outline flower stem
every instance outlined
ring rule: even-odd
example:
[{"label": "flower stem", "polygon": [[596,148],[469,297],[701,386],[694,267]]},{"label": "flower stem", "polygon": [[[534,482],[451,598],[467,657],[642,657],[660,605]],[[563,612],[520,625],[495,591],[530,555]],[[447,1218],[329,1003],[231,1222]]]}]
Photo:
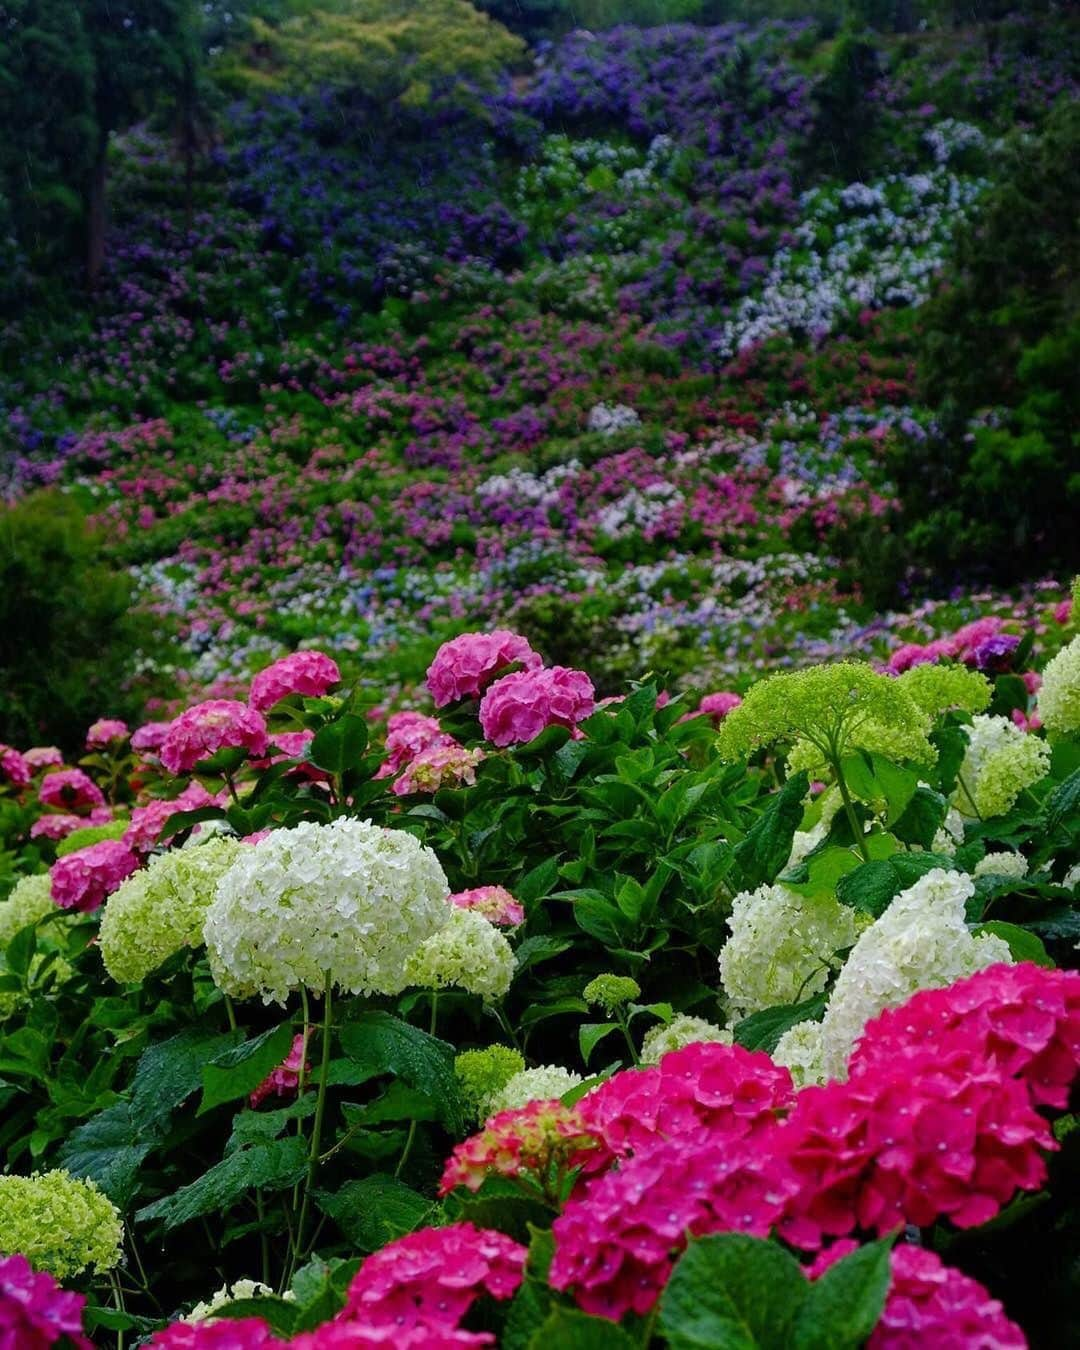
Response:
[{"label": "flower stem", "polygon": [[237,1021],[234,1006],[230,996],[225,993],[224,998],[225,1004],[230,1030],[234,1031],[237,1030]]},{"label": "flower stem", "polygon": [[[399,1177],[403,1170],[411,1153],[417,1130],[417,1122],[415,1117],[410,1123],[404,1147],[394,1172],[395,1179]],[[438,994],[436,990],[431,990],[431,1013],[429,1027],[429,1033],[434,1035],[437,1022]]]},{"label": "flower stem", "polygon": [[854,810],[852,799],[846,782],[838,755],[834,754],[830,756],[831,764],[841,795],[847,819],[853,835],[855,844],[865,863],[871,861],[866,845],[863,831]]},{"label": "flower stem", "polygon": [[620,1009],[617,1014],[618,1022],[624,1038],[628,1047],[631,1058],[632,1065],[639,1068],[640,1062],[638,1053],[633,1040],[630,1034],[627,1022],[625,1016]]},{"label": "flower stem", "polygon": [[309,1151],[307,1173],[303,1186],[303,1194],[297,1228],[293,1267],[293,1272],[307,1253],[304,1239],[315,1175],[318,1168],[327,1092],[332,1034],[332,996],[333,982],[331,973],[327,970],[324,991],[324,1015],[322,1033],[322,1055],[314,1121]]}]

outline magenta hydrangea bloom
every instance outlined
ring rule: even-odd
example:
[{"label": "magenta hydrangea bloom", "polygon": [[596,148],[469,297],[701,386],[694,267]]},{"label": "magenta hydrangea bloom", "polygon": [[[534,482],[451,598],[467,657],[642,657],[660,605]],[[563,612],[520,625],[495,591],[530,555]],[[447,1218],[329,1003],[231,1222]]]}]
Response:
[{"label": "magenta hydrangea bloom", "polygon": [[86,740],[86,749],[104,749],[116,743],[126,740],[130,734],[130,730],[126,723],[119,719],[102,718],[94,722],[88,730]]},{"label": "magenta hydrangea bloom", "polygon": [[315,698],[324,694],[341,680],[339,667],[333,659],[320,651],[299,651],[280,659],[256,675],[252,681],[249,698],[249,706],[263,713],[288,696],[296,694]]},{"label": "magenta hydrangea bloom", "polygon": [[28,786],[32,777],[32,769],[25,756],[15,749],[0,743],[0,782],[5,782],[18,789]]},{"label": "magenta hydrangea bloom", "polygon": [[63,1290],[51,1275],[33,1270],[24,1255],[0,1256],[0,1350],[50,1350],[63,1335],[79,1350],[92,1350],[91,1342],[82,1334],[82,1311],[86,1300],[83,1295]]},{"label": "magenta hydrangea bloom", "polygon": [[72,853],[56,861],[51,868],[51,891],[54,901],[62,908],[90,912],[99,908],[110,894],[140,866],[139,857],[119,840],[104,840]]},{"label": "magenta hydrangea bloom", "polygon": [[428,746],[407,764],[392,786],[393,793],[400,796],[422,793],[433,793],[443,787],[471,786],[475,784],[477,767],[485,757],[480,749],[469,750],[451,739],[449,744],[442,743]]},{"label": "magenta hydrangea bloom", "polygon": [[505,887],[493,885],[474,888],[451,894],[448,901],[460,908],[474,910],[482,914],[489,922],[501,926],[515,927],[525,921],[525,909]]},{"label": "magenta hydrangea bloom", "polygon": [[667,1282],[676,1257],[690,1237],[735,1230],[765,1238],[799,1187],[782,1160],[762,1144],[699,1136],[670,1139],[598,1178],[567,1203],[552,1229],[556,1247],[549,1280],[556,1289],[570,1290],[585,1312],[617,1321],[630,1311],[642,1316],[651,1310]]},{"label": "magenta hydrangea bloom", "polygon": [[172,722],[160,748],[160,760],[170,772],[177,774],[190,772],[200,763],[224,749],[243,748],[256,758],[264,755],[268,745],[267,725],[260,712],[238,701],[229,699],[212,699],[188,709]]},{"label": "magenta hydrangea bloom", "polygon": [[484,695],[479,708],[479,717],[485,737],[499,747],[531,741],[549,726],[557,725],[572,729],[595,711],[595,692],[591,680],[584,672],[557,666],[516,672],[496,680]]},{"label": "magenta hydrangea bloom", "polygon": [[177,1322],[155,1333],[147,1344],[147,1350],[286,1350],[285,1343],[276,1338],[268,1324],[259,1318],[219,1318],[201,1322]]},{"label": "magenta hydrangea bloom", "polygon": [[390,1350],[469,1350],[496,1344],[492,1333],[466,1331],[462,1328],[418,1322],[410,1326],[388,1325],[365,1325],[355,1322],[331,1322],[293,1339],[288,1344],[288,1350],[371,1350],[386,1347]]},{"label": "magenta hydrangea bloom", "polygon": [[723,691],[706,695],[701,700],[698,706],[698,712],[709,716],[718,724],[735,708],[741,705],[742,701],[741,697],[736,693]]},{"label": "magenta hydrangea bloom", "polygon": [[132,810],[130,823],[123,837],[124,845],[138,853],[149,853],[157,843],[168,820],[174,814],[221,803],[221,799],[211,794],[200,783],[192,782],[173,800],[156,799]]},{"label": "magenta hydrangea bloom", "polygon": [[85,812],[105,804],[104,794],[83,770],[70,769],[51,772],[44,777],[37,792],[41,805],[54,807],[69,813]]},{"label": "magenta hydrangea bloom", "polygon": [[131,748],[142,754],[156,753],[160,748],[170,727],[171,723],[162,721],[154,721],[143,724],[131,736]]},{"label": "magenta hydrangea bloom", "polygon": [[272,1071],[249,1095],[249,1104],[254,1110],[270,1095],[282,1097],[294,1094],[298,1090],[301,1066],[307,1074],[310,1067],[305,1060],[306,1038],[304,1033],[299,1033],[294,1038],[290,1052],[283,1062]]},{"label": "magenta hydrangea bloom", "polygon": [[34,772],[51,767],[62,767],[64,761],[62,752],[56,746],[39,746],[28,749],[23,756],[26,762]]},{"label": "magenta hydrangea bloom", "polygon": [[55,842],[65,838],[77,829],[85,827],[89,822],[86,818],[67,813],[54,813],[41,816],[30,828],[31,839],[46,838]]},{"label": "magenta hydrangea bloom", "polygon": [[491,683],[499,671],[512,664],[519,664],[530,670],[542,666],[542,659],[531,647],[526,639],[507,630],[496,630],[489,633],[466,633],[443,644],[438,650],[427,672],[427,686],[438,708],[469,697],[478,697]]},{"label": "magenta hydrangea bloom", "polygon": [[478,1297],[485,1292],[498,1300],[513,1296],[523,1279],[526,1248],[503,1234],[462,1222],[439,1228],[423,1229],[396,1240],[367,1258],[353,1279],[340,1320],[357,1322],[362,1326],[395,1326],[406,1328],[419,1324],[454,1329]]},{"label": "magenta hydrangea bloom", "polygon": [[382,778],[397,774],[427,749],[439,747],[453,747],[459,743],[453,737],[445,732],[435,718],[410,710],[403,710],[393,714],[388,718],[385,744],[387,757],[376,774],[376,778]]}]

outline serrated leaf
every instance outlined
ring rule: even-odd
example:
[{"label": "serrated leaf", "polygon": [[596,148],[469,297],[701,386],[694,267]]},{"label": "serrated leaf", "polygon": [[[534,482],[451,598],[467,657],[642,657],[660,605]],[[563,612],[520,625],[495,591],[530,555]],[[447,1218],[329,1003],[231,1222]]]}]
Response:
[{"label": "serrated leaf", "polygon": [[203,1214],[223,1210],[252,1189],[277,1190],[293,1185],[303,1176],[307,1167],[307,1142],[297,1136],[230,1154],[193,1182],[137,1211],[135,1221],[141,1223],[161,1219],[167,1232]]},{"label": "serrated leaf", "polygon": [[306,1093],[302,1097],[283,1107],[269,1110],[243,1110],[234,1117],[232,1131],[224,1151],[228,1154],[242,1148],[271,1141],[280,1136],[290,1122],[309,1117],[316,1110],[316,1094]]},{"label": "serrated leaf", "polygon": [[202,1073],[203,1094],[197,1112],[200,1116],[217,1106],[247,1096],[267,1078],[271,1072],[285,1060],[291,1050],[294,1035],[291,1023],[285,1022],[251,1039],[223,1051],[204,1067]]},{"label": "serrated leaf", "polygon": [[762,884],[771,884],[790,856],[792,841],[801,822],[803,811],[802,803],[808,791],[809,779],[806,771],[800,771],[787,781],[735,850],[735,860],[742,872],[744,888],[751,890]]},{"label": "serrated leaf", "polygon": [[75,1177],[93,1181],[121,1211],[125,1211],[136,1191],[138,1171],[145,1158],[161,1142],[162,1134],[151,1125],[137,1126],[129,1102],[119,1102],[96,1115],[75,1129],[61,1147],[59,1161]]},{"label": "serrated leaf", "polygon": [[1075,822],[1080,820],[1080,770],[1076,770],[1052,791],[1046,801],[1046,827],[1048,833],[1052,833],[1069,818]]},{"label": "serrated leaf", "polygon": [[856,1350],[865,1343],[878,1323],[891,1280],[890,1255],[895,1239],[887,1238],[880,1241],[867,1243],[829,1268],[825,1273],[809,1283],[809,1293],[801,1309],[795,1329],[793,1350]]},{"label": "serrated leaf", "polygon": [[238,1043],[243,1038],[240,1031],[217,1034],[197,1028],[190,1028],[163,1042],[148,1048],[139,1059],[132,1085],[132,1115],[136,1125],[141,1127],[168,1116],[202,1085],[202,1072],[205,1065],[216,1056]]},{"label": "serrated leaf", "polygon": [[528,1350],[584,1350],[637,1350],[638,1342],[611,1320],[587,1315],[579,1310],[565,1307],[556,1307],[527,1341]]},{"label": "serrated leaf", "polygon": [[368,728],[366,719],[360,715],[348,713],[320,729],[314,736],[304,757],[319,768],[339,776],[358,765],[368,744]]},{"label": "serrated leaf", "polygon": [[558,860],[554,857],[549,857],[525,874],[512,888],[516,899],[525,906],[529,907],[550,893],[558,879]]},{"label": "serrated leaf", "polygon": [[882,915],[892,900],[904,887],[897,871],[889,861],[872,861],[861,865],[839,879],[836,890],[836,898],[840,903],[878,918]]},{"label": "serrated leaf", "polygon": [[784,1033],[802,1021],[819,1021],[823,1015],[827,1001],[824,994],[795,1005],[783,1005],[757,1012],[739,1021],[733,1029],[733,1040],[748,1050],[760,1050],[771,1053]]},{"label": "serrated leaf", "polygon": [[930,788],[920,785],[916,789],[902,814],[892,826],[893,832],[903,843],[916,844],[925,849],[930,849],[937,832],[941,828],[948,810],[948,801],[946,797]]},{"label": "serrated leaf", "polygon": [[234,1300],[215,1309],[214,1318],[259,1318],[268,1323],[273,1331],[279,1336],[291,1336],[298,1330],[299,1310],[294,1302],[270,1294],[241,1300]]},{"label": "serrated leaf", "polygon": [[1025,928],[1009,923],[995,920],[981,924],[974,930],[976,934],[990,933],[1005,941],[1014,959],[1018,961],[1027,961],[1046,968],[1053,968],[1055,964],[1048,954],[1040,938]]},{"label": "serrated leaf", "polygon": [[339,1034],[343,1051],[351,1059],[365,1068],[396,1075],[428,1095],[435,1103],[443,1123],[452,1134],[463,1134],[465,1123],[459,1085],[454,1069],[455,1048],[384,1011],[368,1011],[342,1027]]},{"label": "serrated leaf", "polygon": [[319,1208],[335,1222],[349,1241],[360,1251],[371,1252],[400,1237],[415,1230],[431,1212],[432,1204],[421,1195],[392,1176],[377,1174],[363,1179],[348,1182],[335,1192],[317,1192],[315,1198]]}]

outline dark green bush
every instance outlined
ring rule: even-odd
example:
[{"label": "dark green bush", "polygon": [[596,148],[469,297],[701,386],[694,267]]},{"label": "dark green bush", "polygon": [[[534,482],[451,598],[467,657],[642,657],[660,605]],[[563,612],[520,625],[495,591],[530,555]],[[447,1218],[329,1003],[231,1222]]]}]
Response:
[{"label": "dark green bush", "polygon": [[0,740],[21,746],[44,741],[78,749],[87,726],[100,715],[136,717],[148,689],[146,676],[139,674],[140,658],[160,645],[149,620],[133,612],[133,583],[126,574],[113,570],[102,558],[102,540],[92,532],[76,504],[57,492],[46,492],[0,510]]}]

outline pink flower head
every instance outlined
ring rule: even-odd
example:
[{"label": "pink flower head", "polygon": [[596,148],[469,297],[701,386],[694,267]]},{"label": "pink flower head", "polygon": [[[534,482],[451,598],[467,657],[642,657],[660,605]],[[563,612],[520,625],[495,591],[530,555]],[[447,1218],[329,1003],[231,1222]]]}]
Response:
[{"label": "pink flower head", "polygon": [[902,645],[890,654],[887,664],[888,674],[900,674],[920,664],[932,663],[938,659],[938,655],[933,649],[932,645],[928,646],[912,643]]},{"label": "pink flower head", "polygon": [[555,1248],[549,1279],[554,1288],[571,1291],[585,1312],[618,1321],[627,1313],[648,1314],[668,1281],[675,1257],[690,1237],[731,1230],[766,1237],[798,1188],[784,1162],[759,1144],[701,1135],[689,1138],[674,1138],[592,1181],[568,1202],[552,1226]]},{"label": "pink flower head", "polygon": [[534,1174],[542,1186],[554,1167],[563,1171],[578,1164],[586,1153],[597,1147],[597,1140],[586,1128],[576,1108],[564,1106],[558,1099],[531,1101],[523,1107],[500,1112],[488,1119],[483,1129],[455,1147],[445,1167],[438,1192],[443,1196],[459,1185],[476,1192],[489,1174],[512,1178],[527,1173]]},{"label": "pink flower head", "polygon": [[104,795],[94,782],[81,769],[71,769],[51,772],[44,777],[37,793],[42,805],[54,807],[70,813],[80,813],[105,804]]},{"label": "pink flower head", "polygon": [[775,1065],[768,1055],[731,1044],[697,1043],[666,1054],[655,1067],[618,1072],[585,1096],[577,1105],[585,1126],[601,1140],[605,1148],[604,1159],[645,1154],[665,1140],[709,1132],[711,1136],[732,1141],[756,1139],[768,1131],[793,1099],[793,1085],[788,1069]]},{"label": "pink flower head", "polygon": [[439,746],[455,746],[459,743],[443,729],[435,718],[413,711],[394,712],[388,719],[386,741],[387,758],[378,770],[376,777],[381,778],[397,774],[425,750]]},{"label": "pink flower head", "polygon": [[306,1074],[311,1070],[305,1059],[306,1039],[305,1034],[301,1033],[294,1038],[291,1049],[286,1059],[269,1074],[249,1095],[249,1103],[252,1109],[257,1108],[265,1098],[271,1095],[282,1097],[294,1094],[298,1089],[301,1066]]},{"label": "pink flower head", "polygon": [[156,721],[143,724],[133,734],[131,738],[131,748],[141,754],[152,753],[159,751],[171,724],[169,722]]},{"label": "pink flower head", "polygon": [[493,924],[511,927],[521,924],[525,919],[525,909],[509,891],[500,886],[482,886],[449,895],[450,902],[460,908],[474,910],[480,913]]},{"label": "pink flower head", "polygon": [[1072,610],[1072,603],[1071,598],[1066,598],[1058,603],[1054,608],[1053,613],[1054,621],[1063,626],[1069,622]]},{"label": "pink flower head", "polygon": [[254,757],[264,756],[268,743],[267,728],[261,713],[236,700],[213,699],[190,708],[172,722],[160,748],[161,761],[168,770],[175,774],[190,772],[200,763],[224,749],[244,748]]},{"label": "pink flower head", "polygon": [[476,1299],[485,1292],[497,1299],[511,1298],[522,1281],[527,1249],[499,1232],[481,1229],[466,1221],[439,1228],[422,1229],[392,1242],[367,1258],[353,1279],[339,1321],[356,1321],[362,1326],[397,1326],[407,1328],[418,1323],[433,1327],[455,1328]]},{"label": "pink flower head", "polygon": [[476,780],[476,769],[485,757],[481,749],[470,750],[453,741],[449,744],[432,745],[419,753],[405,768],[392,785],[394,794],[403,796],[418,793],[433,793],[443,787],[473,786]]},{"label": "pink flower head", "polygon": [[104,749],[116,743],[124,741],[129,737],[130,731],[126,723],[119,719],[112,719],[104,718],[94,722],[88,730],[86,740],[86,748],[91,750],[96,749]]},{"label": "pink flower head", "polygon": [[194,810],[219,803],[219,799],[211,794],[199,783],[192,782],[173,800],[156,799],[132,810],[130,823],[123,837],[124,844],[135,852],[147,854],[155,847],[167,822],[173,814]]},{"label": "pink flower head", "polygon": [[252,681],[249,699],[250,706],[260,712],[266,711],[288,696],[297,694],[309,697],[320,697],[341,680],[340,671],[336,662],[324,653],[316,651],[299,651],[280,659],[256,675]]},{"label": "pink flower head", "polygon": [[740,696],[732,692],[717,692],[703,697],[698,706],[698,713],[710,716],[717,725],[735,708],[741,705],[742,700]]},{"label": "pink flower head", "polygon": [[427,672],[427,685],[437,708],[467,698],[480,696],[500,671],[509,665],[520,664],[528,670],[539,668],[543,660],[531,647],[525,638],[506,630],[496,630],[490,633],[466,633],[443,644],[438,650]]},{"label": "pink flower head", "polygon": [[18,789],[25,787],[30,783],[32,776],[32,767],[23,754],[13,748],[0,743],[0,782],[5,782]]},{"label": "pink flower head", "polygon": [[92,1350],[91,1344],[82,1333],[82,1311],[86,1300],[84,1295],[63,1290],[49,1273],[34,1272],[24,1255],[0,1256],[0,1350],[49,1350],[64,1335],[77,1350]]},{"label": "pink flower head", "polygon": [[[992,1347],[996,1350],[1026,1350],[1027,1342],[1021,1330],[1006,1315],[1000,1302],[992,1298],[983,1286],[963,1272],[944,1265],[936,1253],[921,1247],[900,1243],[890,1254],[891,1282],[882,1315],[867,1344],[867,1350],[924,1350],[928,1347],[954,1347],[958,1350]],[[842,1240],[823,1252],[806,1272],[814,1280],[835,1263],[858,1248],[854,1241]]]},{"label": "pink flower head", "polygon": [[885,1012],[868,1023],[850,1061],[851,1075],[875,1073],[908,1048],[965,1048],[992,1063],[1003,1076],[1023,1078],[1036,1105],[1065,1109],[1080,1066],[1080,973],[1022,964],[995,965],[944,988],[919,992],[900,1007]]},{"label": "pink flower head", "polygon": [[550,726],[558,725],[572,729],[595,710],[594,686],[586,673],[564,667],[528,669],[505,676],[495,681],[484,695],[479,708],[479,717],[485,737],[497,746],[529,742]]},{"label": "pink flower head", "polygon": [[221,1318],[198,1322],[177,1322],[155,1333],[147,1344],[147,1350],[286,1350],[285,1343],[277,1339],[267,1323],[257,1318]]},{"label": "pink flower head", "polygon": [[34,772],[50,767],[61,767],[64,762],[62,752],[56,746],[44,746],[40,747],[32,747],[23,754],[26,762]]},{"label": "pink flower head", "polygon": [[1046,1121],[1035,1111],[1026,1087],[974,1053],[950,1047],[931,1046],[897,1050],[888,1062],[841,1082],[803,1089],[777,1137],[802,1186],[780,1229],[792,1243],[809,1248],[820,1246],[823,1236],[846,1236],[859,1230],[883,1235],[908,1222],[923,1227],[945,1217],[962,1229],[987,1222],[1020,1190],[1038,1189],[1047,1174],[1042,1151],[1056,1148]]},{"label": "pink flower head", "polygon": [[59,841],[78,829],[85,827],[88,822],[86,818],[66,813],[44,814],[31,826],[30,835],[31,839],[44,838],[54,841]]},{"label": "pink flower head", "polygon": [[88,912],[98,909],[104,901],[124,880],[138,869],[140,859],[119,840],[104,840],[76,851],[56,861],[51,868],[51,894],[58,907]]},{"label": "pink flower head", "polygon": [[976,651],[981,644],[1000,633],[1004,625],[1004,620],[997,616],[985,616],[962,626],[942,641],[947,655],[969,664],[974,664]]},{"label": "pink flower head", "polygon": [[330,1322],[289,1341],[287,1350],[378,1350],[381,1346],[391,1350],[470,1350],[495,1344],[495,1335],[485,1332],[473,1332],[457,1327],[419,1322],[409,1326],[379,1324],[374,1326],[351,1322]]}]

